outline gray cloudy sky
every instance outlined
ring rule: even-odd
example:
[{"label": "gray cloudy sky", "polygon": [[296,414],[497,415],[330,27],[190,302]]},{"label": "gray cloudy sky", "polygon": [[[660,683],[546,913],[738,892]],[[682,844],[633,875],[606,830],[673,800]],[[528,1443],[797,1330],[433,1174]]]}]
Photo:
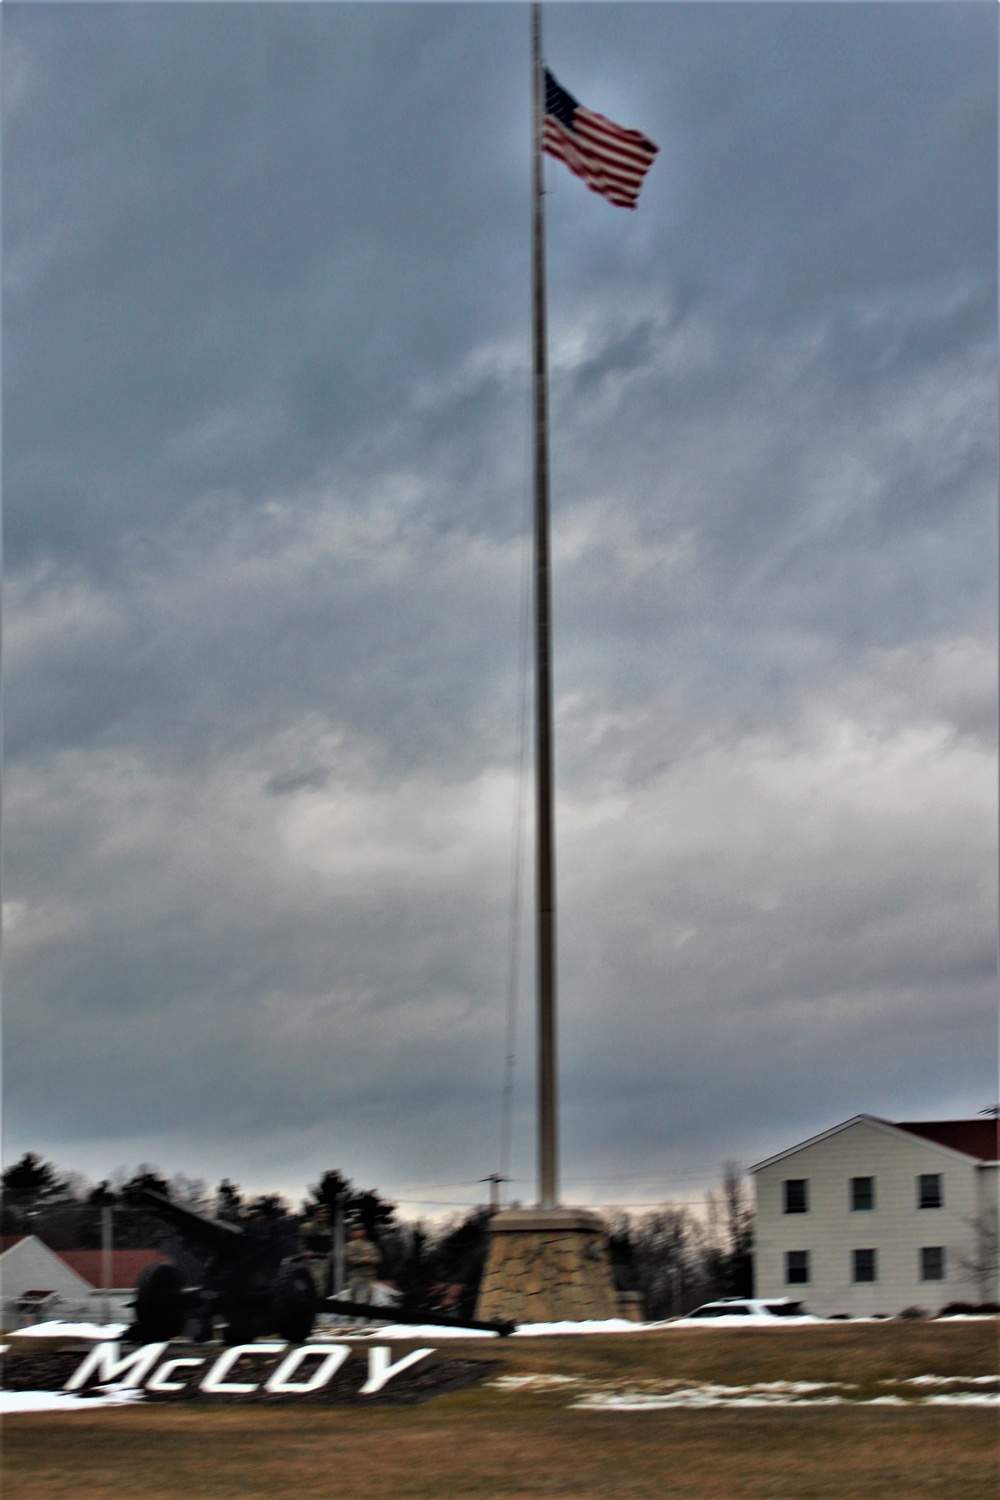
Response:
[{"label": "gray cloudy sky", "polygon": [[[330,1165],[419,1208],[474,1200],[498,1159],[513,831],[518,782],[518,640],[529,468],[528,9],[517,4],[54,5],[3,5],[5,120],[6,858],[5,1156],[32,1149],[94,1176],[138,1162],[295,1194]],[[662,147],[635,214],[609,207],[555,162],[548,163],[564,1198],[601,1203],[690,1196],[716,1179],[723,1159],[752,1161],[862,1110],[898,1118],[964,1115],[996,1093],[997,5],[984,4],[549,5],[546,61],[581,102],[649,135]],[[515,1194],[535,1196],[530,939],[523,966],[514,1133]]]}]

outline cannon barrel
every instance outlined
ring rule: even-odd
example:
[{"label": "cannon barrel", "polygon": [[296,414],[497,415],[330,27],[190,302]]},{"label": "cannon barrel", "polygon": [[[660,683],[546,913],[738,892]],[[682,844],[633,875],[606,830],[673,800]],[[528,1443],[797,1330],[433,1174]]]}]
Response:
[{"label": "cannon barrel", "polygon": [[324,1299],[322,1306],[325,1312],[343,1316],[403,1324],[435,1325],[480,1331],[495,1332],[502,1337],[510,1335],[518,1325],[514,1321],[500,1319],[492,1320],[480,1320],[465,1318],[412,1307],[378,1306],[367,1303],[358,1303],[335,1297]]},{"label": "cannon barrel", "polygon": [[246,1234],[241,1226],[210,1217],[179,1204],[150,1188],[141,1188],[140,1193],[141,1200],[155,1211],[158,1216],[178,1229],[194,1242],[213,1249],[233,1248]]}]

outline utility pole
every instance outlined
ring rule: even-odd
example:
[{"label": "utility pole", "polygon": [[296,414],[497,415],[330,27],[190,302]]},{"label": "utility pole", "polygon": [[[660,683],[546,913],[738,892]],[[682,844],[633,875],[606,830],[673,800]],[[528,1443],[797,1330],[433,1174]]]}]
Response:
[{"label": "utility pole", "polygon": [[343,1193],[338,1193],[335,1204],[333,1244],[333,1293],[335,1297],[344,1290],[344,1226]]},{"label": "utility pole", "polygon": [[499,1199],[499,1185],[511,1180],[500,1173],[492,1173],[478,1181],[490,1183],[490,1213],[498,1212],[500,1206]]},{"label": "utility pole", "polygon": [[105,1204],[101,1210],[102,1266],[103,1308],[103,1316],[105,1324],[110,1323],[110,1292],[112,1280],[113,1252],[113,1205]]}]

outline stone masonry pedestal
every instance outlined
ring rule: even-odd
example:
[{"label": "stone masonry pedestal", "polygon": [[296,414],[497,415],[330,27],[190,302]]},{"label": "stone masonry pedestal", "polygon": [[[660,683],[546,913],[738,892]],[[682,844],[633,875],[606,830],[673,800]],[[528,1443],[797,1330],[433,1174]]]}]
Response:
[{"label": "stone masonry pedestal", "polygon": [[489,1250],[480,1290],[476,1316],[481,1319],[511,1319],[519,1323],[605,1319],[619,1316],[619,1305],[610,1270],[603,1226],[598,1216],[581,1208],[501,1210],[491,1218]]}]

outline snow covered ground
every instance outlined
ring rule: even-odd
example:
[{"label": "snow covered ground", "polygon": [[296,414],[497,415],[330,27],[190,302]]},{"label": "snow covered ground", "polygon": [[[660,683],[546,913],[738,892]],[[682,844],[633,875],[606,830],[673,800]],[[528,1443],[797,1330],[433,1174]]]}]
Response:
[{"label": "snow covered ground", "polygon": [[[994,1389],[954,1390],[927,1396],[895,1392],[861,1398],[855,1385],[840,1382],[830,1383],[783,1381],[760,1382],[744,1386],[733,1386],[711,1383],[690,1383],[672,1382],[673,1389],[649,1390],[591,1391],[572,1403],[575,1408],[627,1411],[677,1409],[791,1407],[824,1407],[833,1405],[910,1407],[936,1405],[995,1407],[1000,1405],[998,1380],[988,1377]],[[899,1385],[907,1385],[928,1379],[957,1386],[980,1385],[982,1377],[933,1377],[916,1377],[916,1382],[890,1382]]]},{"label": "snow covered ground", "polygon": [[[706,1319],[677,1319],[659,1322],[640,1323],[630,1320],[615,1318],[605,1320],[569,1321],[523,1324],[516,1328],[511,1337],[541,1337],[557,1335],[629,1334],[677,1328],[715,1329],[732,1327],[782,1329],[816,1325],[824,1321],[811,1315],[798,1317],[738,1316],[733,1315]],[[336,1338],[375,1337],[391,1339],[416,1338],[494,1338],[500,1336],[490,1331],[429,1324],[419,1325],[390,1324],[373,1326],[370,1330],[352,1330],[351,1334],[341,1335],[330,1329],[327,1336]]]},{"label": "snow covered ground", "polygon": [[[738,1386],[704,1383],[662,1382],[658,1388],[602,1388],[589,1381],[564,1374],[504,1375],[489,1383],[493,1388],[513,1394],[545,1390],[564,1390],[575,1398],[568,1403],[576,1409],[628,1412],[725,1408],[826,1407],[834,1406],[937,1407],[1000,1407],[1000,1381],[995,1377],[944,1377],[925,1374],[905,1381],[884,1381],[879,1383],[898,1387],[936,1387],[932,1394],[901,1393],[897,1390],[861,1400],[855,1387],[845,1383],[774,1381]],[[11,1415],[40,1412],[70,1413],[131,1404],[145,1399],[138,1389],[86,1395],[62,1392],[0,1392],[0,1414]]]},{"label": "snow covered ground", "polygon": [[137,1389],[111,1393],[103,1391],[99,1394],[82,1396],[76,1393],[58,1392],[12,1392],[0,1391],[0,1414],[11,1415],[33,1412],[70,1412],[91,1411],[96,1408],[133,1404],[144,1399],[143,1393]]},{"label": "snow covered ground", "polygon": [[[608,1385],[581,1378],[555,1374],[501,1376],[491,1383],[493,1388],[515,1394],[574,1386],[572,1408],[579,1409],[625,1411],[726,1408],[857,1406],[969,1406],[992,1407],[1000,1405],[1000,1379],[992,1376],[964,1377],[919,1376],[903,1381],[886,1380],[878,1383],[898,1389],[874,1397],[860,1398],[857,1386],[845,1382],[767,1381],[742,1386],[679,1381],[643,1382],[641,1386]],[[898,1388],[930,1386],[953,1388],[924,1396],[912,1391],[900,1395]]]},{"label": "snow covered ground", "polygon": [[[840,1320],[826,1320],[810,1315],[776,1317],[767,1315],[734,1315],[710,1318],[679,1318],[663,1321],[642,1323],[617,1318],[576,1322],[570,1321],[524,1324],[516,1328],[511,1337],[540,1337],[557,1335],[628,1334],[667,1330],[745,1328],[792,1329],[832,1322],[840,1326]],[[345,1331],[333,1325],[319,1326],[312,1337],[319,1340],[353,1341],[375,1338],[394,1341],[406,1339],[492,1339],[500,1336],[492,1331],[426,1323],[421,1325],[373,1322],[367,1327],[351,1326]],[[99,1324],[82,1322],[76,1323],[51,1320],[14,1331],[8,1335],[8,1339],[70,1338],[99,1341],[120,1339],[127,1331],[126,1323]],[[962,1315],[948,1321],[988,1321],[990,1315]],[[859,1317],[850,1320],[850,1326],[886,1320]]]},{"label": "snow covered ground", "polygon": [[[674,1409],[849,1406],[922,1407],[995,1407],[1000,1405],[1000,1377],[923,1375],[879,1381],[885,1393],[861,1398],[858,1387],[847,1382],[767,1381],[742,1386],[668,1380],[627,1385],[558,1374],[500,1375],[490,1386],[513,1395],[522,1392],[563,1389],[573,1408],[631,1412]],[[619,1319],[575,1323],[561,1322],[526,1325],[515,1331],[514,1337],[634,1333],[682,1327],[792,1327],[818,1324],[820,1319],[739,1316],[642,1324]],[[130,1390],[84,1395],[61,1392],[0,1392],[0,1413],[84,1411],[143,1400],[142,1391]],[[341,1333],[334,1327],[321,1328],[314,1337],[315,1342],[385,1342],[407,1340],[494,1339],[500,1336],[492,1332],[435,1325],[378,1324]],[[0,1350],[16,1349],[18,1338],[43,1339],[118,1340],[126,1332],[127,1324],[64,1323],[54,1320],[14,1332]]]},{"label": "snow covered ground", "polygon": [[[431,1323],[418,1325],[389,1323],[374,1324],[368,1329],[353,1328],[349,1333],[340,1333],[334,1328],[323,1329],[315,1337],[345,1340],[376,1338],[380,1340],[422,1339],[429,1338],[493,1339],[499,1337],[497,1333],[487,1330],[438,1325]],[[571,1322],[567,1321],[543,1323],[524,1324],[515,1329],[511,1337],[535,1337],[557,1335],[612,1334],[641,1332],[672,1326],[665,1323],[640,1324],[627,1319],[614,1319]],[[750,1320],[737,1320],[744,1324]]]},{"label": "snow covered ground", "polygon": [[8,1337],[11,1341],[21,1338],[74,1338],[101,1341],[120,1339],[127,1330],[128,1325],[124,1323],[101,1324],[89,1323],[74,1323],[52,1320],[13,1331]]},{"label": "snow covered ground", "polygon": [[772,1314],[732,1314],[706,1318],[684,1317],[649,1326],[668,1328],[791,1328],[805,1326],[814,1326],[826,1320],[808,1314],[789,1316],[776,1316]]}]

